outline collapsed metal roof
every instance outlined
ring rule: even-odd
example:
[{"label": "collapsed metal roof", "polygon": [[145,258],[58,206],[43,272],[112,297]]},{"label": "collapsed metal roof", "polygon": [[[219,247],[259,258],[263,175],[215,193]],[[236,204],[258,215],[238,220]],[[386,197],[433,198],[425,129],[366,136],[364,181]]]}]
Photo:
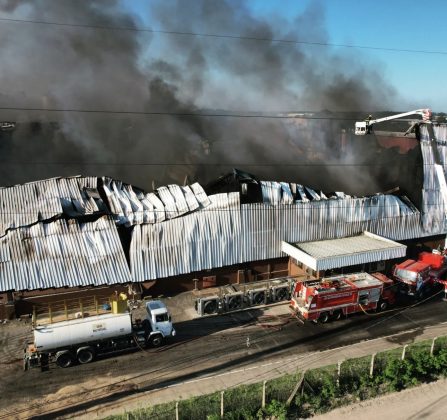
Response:
[{"label": "collapsed metal roof", "polygon": [[296,260],[317,271],[363,264],[371,262],[383,261],[406,256],[406,246],[401,244],[365,231],[361,235],[350,237],[337,239],[305,242],[292,244],[284,241],[282,243],[282,251]]},{"label": "collapsed metal roof", "polygon": [[131,276],[114,221],[110,217],[103,216],[94,222],[80,223],[75,220],[57,220],[50,223],[38,223],[32,226],[9,230],[5,236],[0,239],[0,291],[44,289],[56,287],[113,284],[131,282]]},{"label": "collapsed metal roof", "polygon": [[141,190],[135,189],[132,186],[110,178],[103,178],[103,188],[110,208],[112,213],[116,218],[117,224],[122,224],[128,227],[136,224],[149,223],[156,223],[175,218],[196,210],[207,207],[211,203],[202,187],[197,183],[187,186],[170,185],[158,188],[154,193],[145,193]]},{"label": "collapsed metal roof", "polygon": [[152,279],[228,265],[241,261],[240,239],[241,227],[241,215],[239,197],[239,193],[209,195],[210,205],[206,208],[179,218],[156,224],[146,224],[135,226],[132,232],[130,255],[132,275],[135,282],[145,279]]},{"label": "collapsed metal roof", "polygon": [[165,277],[245,262],[269,259],[285,256],[281,247],[282,241],[293,242],[304,242],[353,236],[367,230],[382,236],[399,240],[428,235],[421,230],[421,215],[415,207],[408,206],[396,196],[386,195],[352,199],[329,199],[303,203],[268,205],[259,203],[251,204],[239,204],[239,193],[209,195],[212,204],[208,208],[179,218],[152,225],[146,224],[135,226],[132,235],[130,254],[131,271],[134,281]]},{"label": "collapsed metal roof", "polygon": [[[322,191],[317,192],[311,187],[295,183],[280,182],[272,181],[260,181],[263,200],[264,203],[273,205],[282,204],[289,204],[323,200],[327,200],[328,196]],[[328,198],[351,198],[350,196],[341,192],[336,192]]]},{"label": "collapsed metal roof", "polygon": [[97,177],[76,177],[48,179],[9,187],[0,187],[0,236],[4,235],[7,230],[32,224],[59,216],[64,213],[72,217],[95,213],[100,211],[101,202],[88,194],[88,190],[97,190]]},{"label": "collapsed metal roof", "polygon": [[[421,147],[424,165],[423,203],[421,212],[406,198],[388,194],[357,198],[339,192],[330,196],[299,184],[260,181],[263,202],[242,204],[240,191],[207,196],[200,184],[186,186],[168,185],[148,194],[118,181],[103,178],[103,190],[114,219],[100,219],[96,222],[86,223],[58,220],[51,223],[39,223],[34,226],[18,228],[63,214],[95,214],[101,201],[89,194],[89,187],[96,191],[97,178],[60,178],[0,189],[0,214],[3,232],[10,229],[0,241],[0,278],[1,290],[16,290],[92,284],[106,284],[150,280],[241,263],[285,256],[282,250],[282,242],[296,243],[349,237],[368,231],[392,240],[403,240],[446,233],[447,187],[446,183],[447,155],[447,127],[434,127],[437,141],[432,141],[425,126],[421,128]],[[129,253],[131,277],[114,223],[133,226]],[[107,227],[96,232],[95,228],[102,225]]]},{"label": "collapsed metal roof", "polygon": [[[445,178],[447,166],[447,127],[435,127],[436,141],[431,142],[427,127],[421,127],[421,147],[424,164],[424,180],[422,213],[406,197],[384,194],[369,197],[355,198],[339,193],[329,198],[324,194],[299,185],[262,181],[261,185],[264,203],[240,204],[240,193],[221,194],[208,196],[214,206],[178,218],[151,225],[145,224],[137,226],[133,229],[130,253],[131,270],[134,281],[160,278],[251,261],[262,260],[284,256],[281,245],[283,240],[290,243],[333,239],[354,236],[366,231],[394,240],[403,240],[443,234],[447,232],[446,218],[447,188]],[[290,200],[290,194],[294,187],[301,200]],[[435,164],[435,154],[439,154],[442,164]]]}]

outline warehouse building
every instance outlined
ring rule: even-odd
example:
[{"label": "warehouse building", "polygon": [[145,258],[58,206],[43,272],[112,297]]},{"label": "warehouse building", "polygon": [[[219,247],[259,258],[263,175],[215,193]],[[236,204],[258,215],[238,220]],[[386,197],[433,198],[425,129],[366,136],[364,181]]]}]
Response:
[{"label": "warehouse building", "polygon": [[[166,294],[190,289],[195,285],[204,287],[235,282],[244,282],[288,275],[292,272],[290,261],[283,244],[296,244],[356,236],[366,232],[395,241],[438,238],[447,233],[445,212],[447,199],[446,173],[447,141],[446,126],[434,127],[437,142],[431,141],[427,130],[422,126],[420,146],[423,160],[423,186],[421,203],[413,203],[404,195],[382,194],[366,197],[352,197],[341,192],[327,193],[300,184],[257,180],[254,176],[236,171],[205,189],[197,183],[187,186],[170,185],[149,193],[111,178],[79,177],[51,179],[0,189],[0,318],[29,311],[30,305],[58,297],[97,293],[109,294],[115,290],[131,288],[133,293]],[[228,188],[229,180],[234,184],[236,188]]]}]

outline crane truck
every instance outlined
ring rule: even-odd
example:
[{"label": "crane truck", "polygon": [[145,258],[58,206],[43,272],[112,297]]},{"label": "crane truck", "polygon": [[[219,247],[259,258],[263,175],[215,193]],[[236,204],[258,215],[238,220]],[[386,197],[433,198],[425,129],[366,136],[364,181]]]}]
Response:
[{"label": "crane truck", "polygon": [[160,346],[165,339],[176,335],[170,315],[164,303],[158,300],[146,302],[146,318],[142,321],[132,319],[132,314],[127,311],[120,313],[106,313],[90,316],[88,314],[78,313],[76,318],[62,321],[46,323],[42,325],[35,325],[33,329],[33,341],[27,345],[24,351],[24,370],[37,366],[46,371],[50,363],[55,362],[59,367],[66,368],[78,363],[83,364],[90,363],[98,356],[149,345]]},{"label": "crane truck", "polygon": [[398,114],[376,119],[372,119],[370,115],[366,120],[355,123],[355,135],[364,135],[371,134],[373,125],[378,123],[414,115],[420,115],[422,118],[422,122],[429,123],[431,119],[432,114],[430,109],[426,108],[427,109],[420,109],[414,110],[407,112]]}]

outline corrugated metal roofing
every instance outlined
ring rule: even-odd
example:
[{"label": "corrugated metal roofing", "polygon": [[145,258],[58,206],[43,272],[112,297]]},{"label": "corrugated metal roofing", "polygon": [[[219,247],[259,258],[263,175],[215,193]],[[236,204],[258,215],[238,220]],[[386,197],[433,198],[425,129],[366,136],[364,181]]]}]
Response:
[{"label": "corrugated metal roofing", "polygon": [[351,237],[329,240],[314,241],[308,242],[291,244],[287,242],[282,241],[282,251],[316,271],[355,265],[378,261],[382,261],[406,256],[406,246],[368,232],[364,232],[363,234]]},{"label": "corrugated metal roofing", "polygon": [[241,241],[240,210],[239,193],[213,195],[208,197],[210,204],[207,208],[162,223],[138,225],[133,228],[130,252],[133,278],[138,280],[151,279],[212,268],[239,262],[240,256],[239,245]]},{"label": "corrugated metal roofing", "polygon": [[[298,184],[288,184],[291,192],[296,193],[296,201],[290,200],[289,189],[280,183],[263,181],[261,185],[264,203],[212,207],[198,212],[152,226],[142,225],[134,229],[130,253],[130,261],[133,280],[139,281],[164,277],[239,263],[274,258],[284,256],[281,250],[281,242],[301,242],[350,237],[366,231],[394,240],[402,240],[435,235],[445,234],[447,230],[445,210],[447,206],[443,199],[442,188],[445,182],[447,155],[447,127],[434,127],[437,141],[433,144],[424,125],[421,129],[421,147],[424,165],[423,203],[421,212],[405,197],[390,195],[379,195],[355,199],[341,192],[328,199],[325,195]],[[441,171],[435,167],[434,150],[440,155],[443,167]],[[209,196],[213,203],[219,199],[214,196]]]},{"label": "corrugated metal roofing", "polygon": [[239,204],[239,193],[208,196],[213,204],[206,209],[175,219],[152,225],[135,226],[133,231],[130,252],[130,260],[132,275],[135,281],[165,277],[250,261],[262,260],[284,256],[281,250],[282,241],[299,242],[338,238],[356,235],[366,230],[385,237],[399,240],[424,236],[421,226],[421,216],[416,208],[408,206],[398,197],[390,195],[380,195],[362,198],[332,199],[303,203],[268,205],[259,203],[255,204]]},{"label": "corrugated metal roofing", "polygon": [[261,189],[263,198],[263,202],[267,204],[276,204],[281,203],[282,194],[282,190],[280,182],[268,181],[260,181]]},{"label": "corrugated metal roofing", "polygon": [[86,189],[97,189],[97,177],[72,177],[70,178],[55,178],[8,187],[0,187],[0,237],[9,229],[30,225],[39,221],[47,220],[64,213],[70,216],[76,216],[95,213],[99,211],[97,203],[86,191]]},{"label": "corrugated metal roofing", "polygon": [[[328,199],[323,193],[319,194],[310,187],[299,185],[301,184],[271,181],[260,181],[262,195],[264,204],[269,204],[273,205],[282,204],[293,204],[295,201],[300,202],[306,202],[310,201],[308,196],[313,200],[317,201],[321,199]],[[294,193],[296,196],[296,200],[294,200]]]},{"label": "corrugated metal roofing", "polygon": [[109,204],[112,213],[116,218],[117,223],[122,224],[128,227],[135,225],[146,223],[155,223],[162,222],[167,219],[177,218],[188,213],[210,205],[210,201],[202,187],[197,183],[187,186],[180,186],[172,184],[167,186],[159,187],[155,193],[146,193],[134,190],[132,186],[110,178],[103,178],[103,188]]},{"label": "corrugated metal roofing", "polygon": [[[434,145],[430,140],[426,127],[421,127],[421,147],[424,165],[423,208],[421,213],[404,197],[390,195],[356,198],[340,193],[330,198],[307,187],[300,185],[264,181],[261,186],[265,203],[240,204],[239,193],[219,194],[208,197],[201,186],[197,183],[188,187],[170,186],[160,188],[154,193],[147,194],[121,182],[104,178],[104,188],[110,208],[117,223],[133,226],[130,250],[130,263],[133,281],[140,281],[165,277],[240,263],[284,256],[281,247],[283,241],[292,243],[341,238],[357,235],[365,230],[393,240],[401,240],[446,233],[445,201],[442,194],[445,183],[447,148],[447,130],[434,127],[438,140]],[[60,221],[11,230],[0,241],[0,279],[2,290],[43,288],[89,284],[105,284],[127,282],[130,276],[115,226],[110,219],[106,221],[82,224]],[[0,188],[0,222],[4,230],[54,217],[64,212],[68,214],[89,214],[97,209],[96,202],[86,194],[85,188],[96,188],[96,178],[63,178],[13,187],[14,191],[6,188]],[[435,165],[434,150],[440,154],[442,169]]]},{"label": "corrugated metal roofing", "polygon": [[[430,140],[429,130],[426,126],[422,126],[420,130],[421,138],[420,144],[424,166],[424,177],[422,195],[423,199],[422,208],[422,227],[425,232],[435,232],[440,235],[447,231],[446,214],[447,204],[445,201],[443,191],[446,181],[446,173],[447,167],[446,163],[447,149],[447,126],[432,127],[437,141]],[[435,153],[439,156],[440,162],[436,162]],[[439,165],[443,166],[440,171]]]},{"label": "corrugated metal roofing", "polygon": [[[271,181],[260,181],[262,195],[264,204],[269,204],[273,205],[282,204],[292,204],[295,202],[307,202],[312,201],[327,200],[328,198],[322,191],[318,192],[309,187],[294,183],[279,182]],[[334,197],[330,198],[349,198],[351,197],[341,192],[336,192]]]},{"label": "corrugated metal roofing", "polygon": [[5,236],[0,239],[0,291],[42,289],[56,287],[98,285],[131,282],[131,276],[114,221],[110,218],[104,216],[96,221],[87,223],[79,223],[75,220],[57,220],[50,223],[38,223],[32,226],[9,230]]}]

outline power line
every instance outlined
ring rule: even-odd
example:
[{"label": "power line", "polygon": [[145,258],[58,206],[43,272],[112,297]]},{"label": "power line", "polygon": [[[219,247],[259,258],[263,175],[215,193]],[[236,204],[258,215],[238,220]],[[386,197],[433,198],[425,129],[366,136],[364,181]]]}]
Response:
[{"label": "power line", "polygon": [[268,42],[286,44],[304,45],[326,47],[336,47],[356,49],[362,49],[382,51],[438,55],[447,55],[447,51],[428,50],[424,50],[404,48],[397,48],[370,46],[351,44],[303,41],[293,39],[286,39],[248,36],[225,34],[202,33],[198,32],[180,31],[174,31],[155,29],[145,27],[127,26],[116,26],[70,23],[25,19],[0,18],[0,21],[6,22],[56,26],[63,27],[67,27],[91,29],[110,30],[141,32],[163,34],[170,35],[215,38],[235,40],[243,40],[259,42]]},{"label": "power line", "polygon": [[[347,116],[331,116],[315,115],[317,112],[312,111],[300,113],[292,112],[278,112],[274,114],[261,112],[241,113],[231,111],[218,113],[206,112],[183,112],[161,111],[114,110],[72,108],[53,108],[31,107],[12,107],[0,106],[0,111],[15,111],[67,113],[107,114],[130,115],[137,115],[186,117],[235,118],[270,119],[287,119],[310,120],[348,121],[358,121],[359,117],[356,118]],[[395,122],[402,122],[413,121],[417,119],[396,119]],[[359,114],[363,111],[346,111],[346,114]],[[363,112],[365,115],[367,112]]]},{"label": "power line", "polygon": [[[138,166],[165,166],[210,167],[223,166],[236,167],[240,166],[249,167],[325,167],[389,167],[390,163],[345,163],[287,163],[255,163],[233,162],[198,163],[166,162],[160,162],[156,163],[148,162],[125,162],[121,163],[101,162],[71,162],[31,161],[0,161],[0,165],[34,165],[71,166],[75,165],[82,166],[109,166],[113,167]],[[420,164],[412,166],[414,168],[421,168],[427,166],[434,166],[434,164],[424,165]]]},{"label": "power line", "polygon": [[119,110],[102,110],[71,108],[51,108],[29,107],[0,107],[0,110],[13,111],[32,111],[45,112],[78,113],[105,114],[141,115],[167,116],[190,117],[216,117],[220,118],[224,117],[233,118],[247,118],[270,119],[298,119],[321,120],[354,121],[359,120],[352,117],[333,117],[325,116],[303,115],[296,115],[296,112],[291,115],[285,115],[285,112],[272,115],[247,113],[219,113],[197,112],[179,112],[157,111],[135,111],[131,110],[127,111]]}]

